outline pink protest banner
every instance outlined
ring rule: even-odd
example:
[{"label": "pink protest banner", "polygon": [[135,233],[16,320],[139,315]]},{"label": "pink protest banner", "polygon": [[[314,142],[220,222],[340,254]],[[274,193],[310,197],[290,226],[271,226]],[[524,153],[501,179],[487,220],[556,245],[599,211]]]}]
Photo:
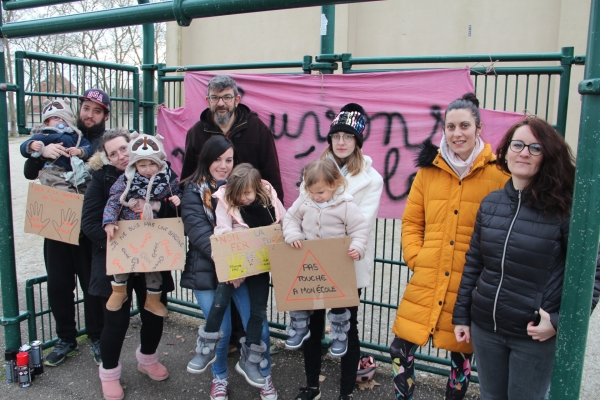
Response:
[{"label": "pink protest banner", "polygon": [[[301,168],[318,157],[327,146],[326,138],[330,124],[341,107],[350,102],[360,103],[368,115],[364,136],[363,153],[373,158],[373,167],[384,177],[384,187],[379,213],[380,218],[401,218],[410,183],[416,171],[414,160],[419,150],[418,146],[429,137],[438,146],[442,133],[442,121],[444,110],[451,101],[474,89],[468,68],[439,70],[366,73],[359,74],[307,75],[231,74],[241,90],[242,102],[255,112],[273,132],[276,143],[285,195],[285,206],[289,207],[297,197]],[[202,111],[207,107],[206,86],[215,73],[186,73],[184,81],[186,106],[175,110],[160,107],[157,120],[158,132],[166,138],[163,143],[175,170],[179,172],[181,168],[186,132],[197,122]],[[483,127],[482,138],[495,147],[508,128],[523,118],[522,114],[481,109]]]}]

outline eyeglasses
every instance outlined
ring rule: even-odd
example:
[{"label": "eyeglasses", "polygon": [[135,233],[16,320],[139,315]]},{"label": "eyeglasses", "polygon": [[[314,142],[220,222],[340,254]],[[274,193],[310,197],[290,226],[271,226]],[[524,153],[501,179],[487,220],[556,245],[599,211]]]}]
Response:
[{"label": "eyeglasses", "polygon": [[208,96],[210,103],[218,103],[221,98],[224,102],[225,103],[230,103],[234,100],[235,96],[231,95],[227,94],[229,95],[220,96],[212,95]]},{"label": "eyeglasses", "polygon": [[534,156],[538,156],[542,154],[542,146],[538,143],[533,143],[526,145],[523,141],[517,140],[510,140],[510,149],[516,153],[520,153],[527,147],[530,155]]},{"label": "eyeglasses", "polygon": [[334,134],[330,135],[330,136],[333,142],[338,142],[342,139],[345,143],[350,142],[353,138],[354,140],[354,135],[352,134],[346,134],[342,135],[338,134]]},{"label": "eyeglasses", "polygon": [[47,111],[53,109],[51,108],[55,107],[58,109],[64,109],[63,105],[59,102],[57,101],[55,101],[47,105],[43,108],[42,113],[46,113]]},{"label": "eyeglasses", "polygon": [[116,157],[120,154],[123,155],[127,153],[128,151],[128,145],[124,145],[120,147],[115,151],[113,151],[107,155],[109,159],[113,159]]}]

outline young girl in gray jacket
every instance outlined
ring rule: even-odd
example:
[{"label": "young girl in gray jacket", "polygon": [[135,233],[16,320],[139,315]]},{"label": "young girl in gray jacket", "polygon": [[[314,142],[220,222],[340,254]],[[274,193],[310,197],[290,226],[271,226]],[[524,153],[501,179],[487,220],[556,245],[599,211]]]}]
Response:
[{"label": "young girl in gray jacket", "polygon": [[[346,181],[339,169],[331,159],[322,159],[311,162],[305,169],[303,175],[304,184],[308,196],[302,195],[296,200],[285,216],[283,224],[284,241],[297,249],[302,249],[302,240],[327,239],[348,236],[352,239],[347,255],[356,261],[364,258],[368,243],[370,230],[366,220],[357,205],[352,202],[352,195],[345,193]],[[324,329],[324,310],[290,311],[291,324],[286,328],[290,337],[286,342],[286,348],[297,349],[312,335],[321,336]],[[348,352],[348,339],[347,332],[351,329],[357,329],[355,320],[351,319],[351,312],[346,308],[333,308],[327,315],[331,328],[332,345],[329,353],[335,357],[342,357]],[[314,352],[305,344],[304,351],[307,380],[320,370],[320,351]]]}]

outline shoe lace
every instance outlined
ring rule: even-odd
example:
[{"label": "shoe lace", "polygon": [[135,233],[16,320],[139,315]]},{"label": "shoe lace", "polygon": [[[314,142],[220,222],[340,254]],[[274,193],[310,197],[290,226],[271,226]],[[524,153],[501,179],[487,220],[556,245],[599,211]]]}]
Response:
[{"label": "shoe lace", "polygon": [[212,394],[217,395],[227,395],[227,387],[228,383],[226,379],[213,378],[213,383]]},{"label": "shoe lace", "polygon": [[55,344],[53,352],[57,352],[59,353],[63,352],[68,349],[69,346],[71,346],[71,344],[65,341],[60,340]]},{"label": "shoe lace", "polygon": [[316,390],[309,387],[302,387],[304,388],[299,388],[300,392],[297,398],[295,399],[306,400],[311,400],[311,395],[313,391],[315,391]]},{"label": "shoe lace", "polygon": [[272,394],[276,393],[276,390],[272,382],[271,376],[270,375],[266,377],[265,378],[265,384],[263,388],[261,388],[261,392],[263,395],[266,394]]}]

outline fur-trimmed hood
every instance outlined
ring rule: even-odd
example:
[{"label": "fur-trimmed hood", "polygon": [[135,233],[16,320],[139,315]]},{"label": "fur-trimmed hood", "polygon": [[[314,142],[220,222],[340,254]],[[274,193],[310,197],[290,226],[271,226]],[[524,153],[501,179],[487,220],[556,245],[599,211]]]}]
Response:
[{"label": "fur-trimmed hood", "polygon": [[416,167],[421,168],[431,166],[433,162],[437,156],[439,152],[439,147],[433,144],[432,139],[426,139],[419,147],[420,151],[414,159]]},{"label": "fur-trimmed hood", "polygon": [[88,160],[88,164],[94,172],[95,171],[102,169],[104,165],[110,165],[110,163],[104,151],[100,150],[93,154]]}]

